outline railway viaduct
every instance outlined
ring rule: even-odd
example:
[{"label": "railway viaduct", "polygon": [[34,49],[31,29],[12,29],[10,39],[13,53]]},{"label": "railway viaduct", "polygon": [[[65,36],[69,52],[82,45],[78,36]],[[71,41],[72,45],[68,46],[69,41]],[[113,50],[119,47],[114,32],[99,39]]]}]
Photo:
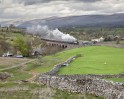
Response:
[{"label": "railway viaduct", "polygon": [[61,41],[51,40],[46,39],[42,39],[40,40],[46,41],[47,46],[55,47],[59,47],[65,49],[63,48],[68,48],[69,49],[70,48],[79,47],[79,44],[78,43],[74,43],[70,42],[72,43],[68,42]]}]

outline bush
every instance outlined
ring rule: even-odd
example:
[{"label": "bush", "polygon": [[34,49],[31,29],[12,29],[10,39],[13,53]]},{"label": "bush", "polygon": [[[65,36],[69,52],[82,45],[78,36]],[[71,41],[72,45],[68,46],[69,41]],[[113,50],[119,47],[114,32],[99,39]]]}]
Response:
[{"label": "bush", "polygon": [[82,54],[78,54],[75,56],[79,57],[83,57],[83,55]]}]

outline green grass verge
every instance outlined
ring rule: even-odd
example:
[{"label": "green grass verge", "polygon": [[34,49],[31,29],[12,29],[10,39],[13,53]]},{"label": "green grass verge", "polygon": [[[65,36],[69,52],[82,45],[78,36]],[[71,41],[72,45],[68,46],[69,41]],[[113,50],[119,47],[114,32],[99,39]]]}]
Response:
[{"label": "green grass verge", "polygon": [[119,82],[124,83],[124,78],[106,78],[106,80],[115,82]]}]

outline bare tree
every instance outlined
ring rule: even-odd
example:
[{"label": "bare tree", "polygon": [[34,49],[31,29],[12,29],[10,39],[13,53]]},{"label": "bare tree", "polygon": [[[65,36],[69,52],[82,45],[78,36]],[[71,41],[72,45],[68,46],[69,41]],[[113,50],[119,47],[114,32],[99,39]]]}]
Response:
[{"label": "bare tree", "polygon": [[120,44],[120,37],[118,37],[116,41],[116,44]]}]

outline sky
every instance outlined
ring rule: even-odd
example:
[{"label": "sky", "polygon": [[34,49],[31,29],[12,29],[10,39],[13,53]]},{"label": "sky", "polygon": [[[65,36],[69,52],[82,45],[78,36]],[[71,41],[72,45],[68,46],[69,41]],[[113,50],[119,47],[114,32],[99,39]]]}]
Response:
[{"label": "sky", "polygon": [[0,0],[0,21],[10,20],[13,19],[13,20],[20,19],[40,19],[50,17],[57,17],[70,16],[85,15],[102,14],[111,14],[120,13],[124,13],[124,0]]}]

